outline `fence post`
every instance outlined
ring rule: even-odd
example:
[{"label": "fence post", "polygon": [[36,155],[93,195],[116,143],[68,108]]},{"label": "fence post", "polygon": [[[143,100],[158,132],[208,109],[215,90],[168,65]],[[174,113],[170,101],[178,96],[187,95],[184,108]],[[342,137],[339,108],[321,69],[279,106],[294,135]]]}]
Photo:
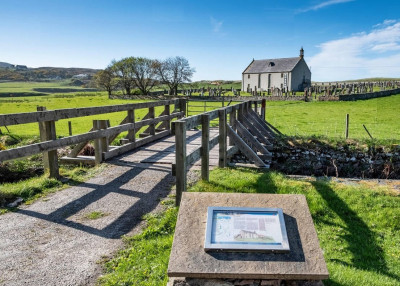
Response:
[{"label": "fence post", "polygon": [[[108,150],[108,138],[106,137],[99,137],[101,138],[96,138],[94,141],[95,155],[95,164],[97,165],[103,162],[103,152],[107,152]],[[93,130],[96,130],[107,129],[108,125],[107,120],[93,120]]]},{"label": "fence post", "polygon": [[186,191],[187,183],[187,175],[186,152],[186,121],[177,121],[172,124],[175,126],[175,135],[176,157],[176,206],[179,206],[181,201],[182,193]]},{"label": "fence post", "polygon": [[68,124],[69,136],[72,136],[72,125],[71,121],[68,121]]},{"label": "fence post", "polygon": [[[155,117],[155,108],[153,107],[149,107],[149,119],[154,119]],[[155,135],[155,126],[156,124],[154,123],[149,125],[149,134],[151,135]]]},{"label": "fence post", "polygon": [[348,139],[349,129],[349,114],[346,114],[346,125],[345,138]]},{"label": "fence post", "polygon": [[[49,171],[49,177],[54,178],[59,178],[59,168],[58,163],[57,150],[51,150],[53,151],[43,152],[43,159],[44,169]],[[55,121],[43,121],[39,123],[40,138],[42,142],[43,141],[56,140],[56,136]],[[46,111],[46,107],[41,107],[37,107],[37,111]]]},{"label": "fence post", "polygon": [[262,99],[261,106],[261,117],[264,122],[266,119],[266,99]]},{"label": "fence post", "polygon": [[202,130],[201,161],[201,176],[203,180],[208,181],[209,181],[209,134],[210,118],[209,114],[202,114],[201,117]]},{"label": "fence post", "polygon": [[227,127],[226,129],[227,122],[226,113],[226,109],[222,109],[220,110],[219,111],[219,167],[223,168],[226,167],[227,163]]},{"label": "fence post", "polygon": [[[133,109],[127,111],[127,119],[128,123],[135,123],[135,110]],[[136,132],[136,128],[132,130],[128,130],[128,132],[127,137],[130,142],[135,142]]]},{"label": "fence post", "polygon": [[183,118],[184,117],[185,117],[187,113],[186,104],[186,100],[184,99],[179,99],[179,108],[180,112],[184,112]]},{"label": "fence post", "polygon": [[258,102],[256,99],[254,102],[254,110],[257,115],[258,113]]},{"label": "fence post", "polygon": [[[165,115],[169,116],[170,114],[170,106],[168,103],[166,106],[165,104],[164,111]],[[166,127],[165,125],[166,130],[170,130],[171,128],[171,120],[169,119],[168,118],[165,122]]]},{"label": "fence post", "polygon": [[[233,130],[237,130],[235,129],[236,113],[236,109],[233,108],[231,113],[230,114],[230,125]],[[234,146],[234,143],[231,137],[229,139],[229,146]]]}]

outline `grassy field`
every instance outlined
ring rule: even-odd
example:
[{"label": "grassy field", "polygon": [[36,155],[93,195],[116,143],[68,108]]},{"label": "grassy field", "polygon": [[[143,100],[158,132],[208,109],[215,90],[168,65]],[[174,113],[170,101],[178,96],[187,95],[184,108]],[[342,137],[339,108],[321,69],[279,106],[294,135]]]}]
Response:
[{"label": "grassy field", "polygon": [[[384,285],[391,286],[400,285],[400,196],[387,188],[380,186],[372,186],[368,184],[357,186],[350,186],[327,181],[301,181],[288,178],[278,172],[261,172],[250,169],[241,168],[239,169],[217,169],[212,171],[210,175],[210,182],[200,182],[193,186],[189,191],[204,192],[233,192],[254,193],[305,194],[311,212],[330,275],[330,279],[324,282],[327,286],[345,285]],[[177,209],[170,205],[169,209],[161,215],[147,217],[149,226],[144,232],[127,240],[127,247],[113,259],[106,263],[106,274],[100,279],[101,285],[165,285],[167,278],[166,272],[172,241]]]},{"label": "grassy field", "polygon": [[86,89],[79,86],[70,86],[71,80],[65,80],[63,81],[39,82],[0,82],[0,97],[13,98],[15,97],[26,96],[44,95],[48,94],[62,92],[76,92],[81,91],[85,93]]},{"label": "grassy field", "polygon": [[[35,112],[37,106],[45,106],[49,110],[68,108],[99,106],[122,104],[142,102],[146,100],[110,100],[104,92],[99,93],[65,94],[59,94],[44,96],[37,96],[23,97],[12,99],[8,99],[0,98],[0,114],[18,113],[27,112]],[[56,122],[56,131],[58,136],[68,136],[68,121],[71,121],[73,134],[78,134],[88,132],[93,126],[92,120],[103,119],[109,119],[112,126],[118,125],[126,116],[126,112],[118,112],[106,114],[60,120]],[[11,126],[7,127],[12,134],[22,136],[39,136],[38,123],[27,124]],[[148,111],[144,109],[138,110],[135,114],[137,120],[141,119]],[[156,116],[162,112],[163,106],[156,109]],[[4,127],[0,127],[3,133],[6,131]]]},{"label": "grassy field", "polygon": [[[308,136],[312,135],[325,136],[332,138],[344,138],[346,113],[350,114],[349,137],[362,139],[369,138],[363,127],[365,125],[374,138],[384,140],[400,140],[400,113],[397,109],[400,105],[400,95],[354,102],[274,102],[267,102],[266,119],[285,134],[291,135]],[[10,99],[0,98],[0,114],[9,113],[32,112],[36,110],[36,106],[46,106],[48,110],[68,108],[122,104],[139,102],[142,100],[110,100],[104,92],[99,93],[65,94],[58,94],[46,96],[35,96]],[[70,119],[72,123],[73,134],[87,132],[92,126],[92,119],[110,119],[112,127],[116,125],[126,116],[125,112]],[[29,136],[38,135],[38,129],[37,124],[27,124],[8,127],[11,133],[22,136]],[[204,112],[204,102],[189,101],[189,115]],[[68,136],[68,120],[61,120],[56,123],[57,136]],[[221,102],[207,103],[207,111],[221,107]],[[145,111],[135,113],[138,119],[143,118]],[[158,108],[155,113],[160,113],[162,109]],[[1,126],[2,132],[6,130]]]},{"label": "grassy field", "polygon": [[361,101],[331,102],[267,102],[266,115],[266,119],[285,134],[302,136],[319,135],[335,138],[344,138],[346,114],[349,114],[350,119],[349,130],[349,138],[369,138],[363,126],[363,123],[374,138],[384,140],[389,139],[400,140],[400,95],[386,97]]}]

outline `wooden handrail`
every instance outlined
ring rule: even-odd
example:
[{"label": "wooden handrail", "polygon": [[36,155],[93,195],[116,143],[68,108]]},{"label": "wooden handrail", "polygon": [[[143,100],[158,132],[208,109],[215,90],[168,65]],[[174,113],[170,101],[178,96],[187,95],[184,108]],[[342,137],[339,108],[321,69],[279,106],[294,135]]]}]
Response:
[{"label": "wooden handrail", "polygon": [[101,114],[118,112],[139,109],[148,108],[167,105],[178,104],[179,99],[172,100],[167,100],[151,102],[147,102],[130,104],[116,105],[106,106],[88,107],[82,108],[62,109],[45,111],[41,111],[24,113],[4,114],[0,115],[0,126],[6,126],[30,123],[37,122],[50,121],[54,121],[64,119],[94,115]]},{"label": "wooden handrail", "polygon": [[149,125],[158,123],[162,121],[170,120],[178,117],[183,116],[183,112],[177,112],[172,114],[159,117],[152,119],[148,119],[140,121],[133,123],[124,124],[113,127],[93,131],[81,134],[48,141],[41,142],[7,150],[0,151],[0,162],[19,158],[29,156],[40,153],[55,150],[59,148],[83,142],[100,138],[112,136],[118,134],[122,132],[140,128]]}]

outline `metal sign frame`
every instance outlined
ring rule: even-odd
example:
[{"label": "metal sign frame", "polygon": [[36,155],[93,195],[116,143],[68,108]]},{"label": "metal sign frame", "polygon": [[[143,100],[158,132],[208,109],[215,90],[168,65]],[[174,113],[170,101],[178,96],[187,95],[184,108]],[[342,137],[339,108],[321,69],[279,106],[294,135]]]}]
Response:
[{"label": "metal sign frame", "polygon": [[238,251],[285,252],[289,252],[290,250],[282,208],[260,208],[238,207],[208,207],[205,241],[204,247],[205,251],[219,250],[224,251]]}]

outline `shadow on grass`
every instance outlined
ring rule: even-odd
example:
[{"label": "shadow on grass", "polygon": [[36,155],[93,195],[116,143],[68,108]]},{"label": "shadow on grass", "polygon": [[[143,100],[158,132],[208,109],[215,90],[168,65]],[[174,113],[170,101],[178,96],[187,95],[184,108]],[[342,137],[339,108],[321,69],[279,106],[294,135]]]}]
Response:
[{"label": "shadow on grass", "polygon": [[[327,206],[340,217],[347,227],[348,234],[344,235],[343,238],[347,241],[348,245],[347,249],[350,251],[353,256],[351,264],[338,259],[332,261],[351,267],[355,267],[362,270],[372,271],[377,273],[381,273],[389,277],[400,281],[400,277],[394,274],[390,273],[385,260],[382,248],[377,244],[376,235],[356,213],[341,199],[326,182],[310,182],[316,190],[326,202]],[[329,285],[340,285],[334,283]]]}]

